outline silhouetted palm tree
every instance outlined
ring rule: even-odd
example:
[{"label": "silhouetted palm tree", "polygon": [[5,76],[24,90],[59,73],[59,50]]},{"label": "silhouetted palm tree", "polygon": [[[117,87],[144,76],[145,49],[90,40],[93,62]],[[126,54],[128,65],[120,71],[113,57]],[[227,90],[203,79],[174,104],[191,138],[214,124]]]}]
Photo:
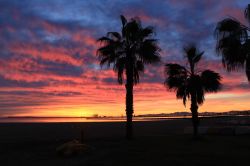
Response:
[{"label": "silhouetted palm tree", "polygon": [[[250,37],[248,33],[249,31],[250,33],[250,28],[240,23],[237,19],[233,18],[227,18],[217,23],[217,26],[215,30],[215,35],[217,39],[217,44],[216,49],[220,56],[221,54],[222,56],[222,62],[225,68],[229,71],[236,70],[245,66],[246,76],[247,74],[248,81],[250,81]],[[247,8],[245,10],[245,17],[248,21],[250,24],[250,3]]]},{"label": "silhouetted palm tree", "polygon": [[193,131],[194,137],[197,137],[198,133],[199,118],[198,117],[198,106],[204,102],[205,98],[204,99],[205,92],[216,92],[220,89],[221,85],[220,80],[221,80],[221,76],[213,71],[209,70],[205,70],[203,71],[197,70],[197,64],[200,60],[204,52],[199,52],[196,47],[191,45],[185,48],[184,47],[185,57],[188,60],[189,68],[187,68],[178,64],[165,64],[165,71],[166,79],[164,83],[166,87],[170,90],[176,91],[176,97],[183,100],[183,104],[186,105],[186,100],[189,99],[191,100],[191,107],[190,109],[192,113]]},{"label": "silhouetted palm tree", "polygon": [[151,27],[147,27],[143,28],[139,18],[133,18],[129,21],[123,16],[121,16],[122,28],[121,33],[117,32],[108,32],[106,36],[102,37],[98,40],[102,45],[97,51],[101,66],[105,64],[108,66],[113,65],[113,69],[118,75],[118,83],[122,84],[124,79],[124,74],[126,77],[126,114],[127,118],[126,129],[126,138],[130,140],[133,136],[132,118],[134,110],[133,109],[133,86],[139,82],[139,78],[140,74],[144,72],[144,64],[149,64],[161,61],[159,55],[160,49],[157,43],[157,40],[152,38],[154,34],[154,29]]}]

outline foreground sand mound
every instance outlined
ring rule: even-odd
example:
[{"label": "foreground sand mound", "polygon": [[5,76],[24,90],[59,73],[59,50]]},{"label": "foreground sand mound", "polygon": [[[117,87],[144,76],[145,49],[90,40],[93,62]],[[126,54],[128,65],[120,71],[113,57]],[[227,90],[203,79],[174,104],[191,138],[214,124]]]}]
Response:
[{"label": "foreground sand mound", "polygon": [[78,140],[72,140],[74,141],[67,142],[63,144],[58,147],[57,148],[56,150],[57,154],[63,157],[70,157],[81,154],[86,153],[90,153],[93,149],[93,148],[85,144],[81,144]]}]

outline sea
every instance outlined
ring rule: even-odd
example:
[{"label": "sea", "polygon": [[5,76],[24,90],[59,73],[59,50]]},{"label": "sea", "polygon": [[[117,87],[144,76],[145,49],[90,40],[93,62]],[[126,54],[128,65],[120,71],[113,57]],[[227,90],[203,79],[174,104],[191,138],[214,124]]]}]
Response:
[{"label": "sea", "polygon": [[[0,123],[56,123],[75,122],[122,122],[126,121],[126,117],[0,117]],[[133,121],[158,121],[175,119],[191,118],[188,116],[179,116],[177,117],[135,117],[134,116]]]}]

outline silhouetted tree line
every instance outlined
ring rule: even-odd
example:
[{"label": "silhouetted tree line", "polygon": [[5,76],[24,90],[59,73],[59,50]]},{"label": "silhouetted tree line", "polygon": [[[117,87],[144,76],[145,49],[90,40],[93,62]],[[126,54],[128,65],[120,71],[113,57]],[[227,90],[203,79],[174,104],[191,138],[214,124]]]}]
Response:
[{"label": "silhouetted tree line", "polygon": [[[104,36],[98,39],[101,44],[100,48],[98,48],[97,53],[101,66],[106,65],[109,67],[112,66],[113,70],[117,73],[117,79],[119,84],[123,84],[125,81],[126,95],[126,115],[127,119],[126,128],[126,139],[133,139],[133,126],[132,122],[134,110],[133,105],[133,89],[134,85],[138,84],[140,80],[140,76],[144,71],[145,65],[149,64],[158,63],[161,61],[160,54],[161,50],[158,43],[158,40],[154,38],[154,28],[150,26],[146,27],[143,27],[139,18],[135,17],[128,20],[123,16],[121,14],[121,32],[109,32]],[[205,93],[210,92],[218,92],[221,88],[221,76],[217,73],[211,70],[205,70],[201,71],[197,69],[198,63],[201,59],[205,51],[199,51],[195,44],[190,44],[186,47],[184,47],[184,58],[187,60],[188,66],[183,66],[173,63],[169,63],[165,64],[165,80],[164,84],[168,90],[175,91],[177,99],[182,99],[185,106],[187,100],[191,100],[191,106],[190,108],[192,116],[193,130],[194,137],[198,137],[198,128],[199,124],[198,107],[205,101]],[[250,39],[248,34],[250,28],[244,25],[234,18],[226,18],[218,23],[214,33],[217,40],[216,50],[218,55],[222,57],[222,63],[228,72],[241,68],[245,68],[246,74],[249,81],[250,81]],[[245,11],[245,17],[250,24],[250,5],[248,5]]]}]

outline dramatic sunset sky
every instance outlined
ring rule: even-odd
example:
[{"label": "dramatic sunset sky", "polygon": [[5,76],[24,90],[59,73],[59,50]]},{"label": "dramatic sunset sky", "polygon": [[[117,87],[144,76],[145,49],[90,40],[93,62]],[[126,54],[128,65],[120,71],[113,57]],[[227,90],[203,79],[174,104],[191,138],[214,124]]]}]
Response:
[{"label": "dramatic sunset sky", "polygon": [[116,76],[111,69],[100,69],[96,54],[97,44],[96,39],[106,34],[107,31],[121,31],[120,13],[128,18],[136,16],[140,17],[144,26],[151,25],[155,27],[156,33],[155,38],[159,39],[159,43],[162,49],[161,55],[163,63],[158,65],[146,66],[145,74],[141,77],[141,83],[135,87],[134,95],[135,109],[135,114],[160,113],[167,113],[181,111],[189,111],[189,105],[185,108],[180,100],[176,100],[175,93],[167,91],[163,85],[164,79],[163,64],[167,62],[178,62],[184,65],[182,47],[189,42],[196,42],[205,53],[199,68],[215,70],[223,76],[223,90],[216,94],[207,94],[205,103],[200,108],[200,112],[228,111],[233,110],[249,110],[250,94],[250,87],[243,71],[232,73],[225,72],[221,64],[220,57],[216,56],[215,49],[215,41],[213,33],[217,22],[229,15],[238,19],[247,24],[243,16],[244,9],[247,5],[247,0],[125,0],[22,0],[0,0],[0,116],[90,116],[94,114],[105,115],[124,115],[125,101],[125,86],[118,85]]}]

